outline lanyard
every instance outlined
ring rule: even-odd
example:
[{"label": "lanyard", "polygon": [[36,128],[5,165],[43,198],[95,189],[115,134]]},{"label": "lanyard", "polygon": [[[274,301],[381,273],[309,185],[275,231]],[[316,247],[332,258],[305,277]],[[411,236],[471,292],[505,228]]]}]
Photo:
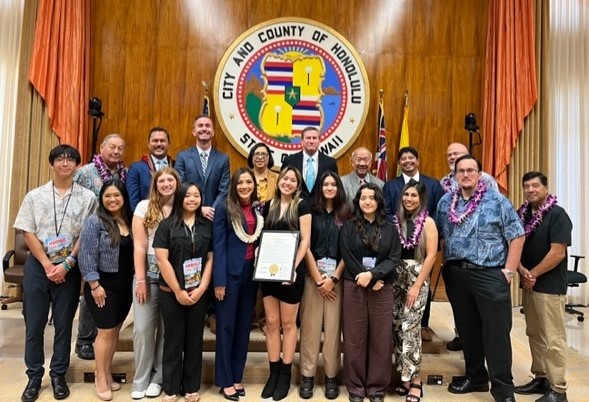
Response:
[{"label": "lanyard", "polygon": [[[196,251],[196,243],[195,239],[196,233],[196,219],[192,227],[193,228],[188,228],[188,227],[185,222],[183,227],[186,237],[191,239],[192,248],[191,253],[191,257],[195,257]],[[187,229],[190,229],[190,234],[189,232]]]},{"label": "lanyard", "polygon": [[72,182],[72,186],[70,190],[70,194],[67,201],[64,209],[63,212],[60,223],[58,228],[57,221],[56,201],[55,198],[55,186],[53,181],[52,180],[53,193],[52,191],[53,197],[53,201],[54,219],[54,223],[56,234],[56,236],[59,236],[63,223],[68,206],[73,194],[73,188],[74,184]]},{"label": "lanyard", "polygon": [[[330,213],[325,210],[322,211],[323,224],[324,228],[323,232],[323,236],[326,241],[326,254],[329,255],[331,250],[330,251],[332,237],[331,234],[332,229],[335,219],[335,211],[333,211],[333,216],[330,216]],[[329,226],[328,224],[329,221]]]}]

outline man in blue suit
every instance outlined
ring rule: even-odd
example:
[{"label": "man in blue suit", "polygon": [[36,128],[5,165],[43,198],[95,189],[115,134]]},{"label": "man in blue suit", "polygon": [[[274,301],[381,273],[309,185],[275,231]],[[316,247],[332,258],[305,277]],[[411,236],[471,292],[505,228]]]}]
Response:
[{"label": "man in blue suit", "polygon": [[[387,218],[391,221],[398,208],[404,186],[411,180],[423,183],[426,188],[426,193],[428,201],[427,208],[430,216],[434,219],[438,202],[444,194],[443,190],[438,180],[428,176],[419,173],[419,155],[417,150],[412,147],[404,147],[399,150],[397,157],[398,163],[401,169],[402,174],[386,183],[383,190],[385,199],[385,203]],[[433,337],[433,332],[429,326],[429,322],[431,302],[431,291],[430,289],[421,325],[421,332],[422,340],[427,341],[431,341]]]},{"label": "man in blue suit", "polygon": [[139,202],[148,198],[153,174],[157,171],[164,167],[173,167],[174,160],[168,154],[171,142],[169,133],[164,127],[155,127],[150,130],[148,137],[148,147],[149,153],[142,156],[140,160],[132,164],[128,169],[127,176],[126,186],[129,196],[131,208],[134,211]]},{"label": "man in blue suit", "polygon": [[303,181],[301,188],[301,198],[307,199],[314,195],[317,190],[317,183],[324,172],[331,171],[338,173],[337,164],[335,160],[319,151],[320,141],[320,135],[319,130],[315,127],[307,127],[302,130],[301,137],[303,150],[287,157],[282,164],[282,169],[288,166],[295,167],[301,173]]},{"label": "man in blue suit", "polygon": [[191,182],[200,186],[203,192],[203,215],[208,219],[213,221],[215,208],[226,196],[228,192],[230,177],[230,168],[229,159],[227,155],[214,149],[211,143],[214,136],[214,129],[212,119],[206,115],[198,115],[195,120],[192,132],[196,139],[196,145],[178,154],[176,163],[174,167],[179,173],[182,182]]}]

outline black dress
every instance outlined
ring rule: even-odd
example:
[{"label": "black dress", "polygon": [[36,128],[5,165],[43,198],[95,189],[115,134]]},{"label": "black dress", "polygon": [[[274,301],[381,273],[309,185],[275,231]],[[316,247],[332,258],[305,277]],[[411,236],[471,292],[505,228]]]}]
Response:
[{"label": "black dress", "polygon": [[[278,282],[262,282],[261,287],[262,297],[271,296],[283,302],[290,304],[296,304],[301,302],[304,289],[304,282],[306,271],[305,259],[304,257],[296,269],[296,278],[294,283],[290,285],[284,285]],[[281,219],[272,225],[265,225],[264,229],[269,230],[292,230],[289,225],[285,220]],[[311,214],[310,206],[304,199],[298,204],[297,212],[299,217],[306,215]],[[269,202],[268,202],[265,209],[266,215],[269,208]],[[295,229],[299,229],[299,221],[297,220]]]},{"label": "black dress", "polygon": [[119,260],[118,271],[112,273],[100,272],[100,285],[105,290],[106,296],[104,307],[100,308],[97,306],[91,293],[90,285],[86,282],[85,287],[84,295],[87,305],[91,312],[97,328],[104,329],[108,329],[113,328],[122,323],[128,315],[132,303],[133,259],[133,240],[130,234],[127,236],[121,236],[121,241],[119,245]]}]

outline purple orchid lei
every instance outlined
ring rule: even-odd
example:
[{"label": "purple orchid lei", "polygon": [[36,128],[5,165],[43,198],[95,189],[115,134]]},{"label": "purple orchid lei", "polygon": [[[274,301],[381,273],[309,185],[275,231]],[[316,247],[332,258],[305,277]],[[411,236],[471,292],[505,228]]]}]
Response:
[{"label": "purple orchid lei", "polygon": [[456,209],[458,202],[458,200],[461,195],[461,191],[460,187],[453,192],[451,201],[450,206],[449,215],[448,217],[450,222],[456,225],[460,225],[465,222],[468,217],[474,213],[484,196],[487,190],[486,184],[481,180],[479,180],[473,196],[471,200],[467,204],[466,210],[459,216]]},{"label": "purple orchid lei", "polygon": [[409,250],[416,248],[419,242],[424,226],[426,219],[429,215],[427,209],[423,209],[420,213],[415,220],[415,223],[413,233],[408,240],[403,229],[400,223],[398,215],[393,216],[393,221],[399,235],[400,241],[403,248]]},{"label": "purple orchid lei", "polygon": [[525,237],[531,236],[536,230],[542,222],[547,213],[557,204],[557,197],[549,193],[544,203],[534,212],[532,212],[531,203],[527,201],[521,205],[517,212],[524,227],[525,233]]},{"label": "purple orchid lei", "polygon": [[449,173],[443,177],[442,180],[442,186],[444,193],[448,193],[452,191],[452,175],[453,174]]},{"label": "purple orchid lei", "polygon": [[[103,183],[104,183],[113,177],[110,170],[104,161],[102,155],[96,154],[93,158],[92,162],[93,162],[98,171]],[[123,163],[119,162],[117,165],[117,170],[119,175],[119,179],[124,183],[126,182],[126,171]]]}]

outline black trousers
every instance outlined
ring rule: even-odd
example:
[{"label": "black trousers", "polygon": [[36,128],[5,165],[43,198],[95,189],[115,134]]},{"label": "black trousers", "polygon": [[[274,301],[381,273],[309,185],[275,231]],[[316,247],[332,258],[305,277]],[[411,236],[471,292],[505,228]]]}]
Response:
[{"label": "black trousers", "polygon": [[[454,312],[456,325],[462,341],[466,372],[466,376],[476,384],[485,383],[490,379],[491,383],[491,393],[497,399],[502,399],[513,396],[513,381],[511,369],[512,363],[512,351],[510,337],[512,318],[510,291],[509,285],[500,269],[463,269],[449,263],[443,268],[443,276],[446,286],[446,291]],[[485,366],[485,358],[487,362],[488,372]]]},{"label": "black trousers", "polygon": [[23,308],[25,323],[25,357],[26,373],[29,379],[41,379],[44,374],[44,334],[48,318],[50,306],[52,307],[54,328],[53,352],[50,363],[50,377],[65,376],[70,364],[72,325],[77,306],[80,291],[81,275],[77,267],[72,268],[65,278],[65,284],[56,284],[48,279],[42,266],[37,259],[30,254],[24,265],[23,292]]},{"label": "black trousers", "polygon": [[164,325],[164,347],[162,364],[163,368],[163,379],[162,388],[166,395],[176,395],[182,393],[193,393],[199,391],[201,384],[202,354],[204,323],[207,304],[206,293],[196,304],[189,306],[182,306],[176,299],[174,293],[159,290],[159,303]]}]

